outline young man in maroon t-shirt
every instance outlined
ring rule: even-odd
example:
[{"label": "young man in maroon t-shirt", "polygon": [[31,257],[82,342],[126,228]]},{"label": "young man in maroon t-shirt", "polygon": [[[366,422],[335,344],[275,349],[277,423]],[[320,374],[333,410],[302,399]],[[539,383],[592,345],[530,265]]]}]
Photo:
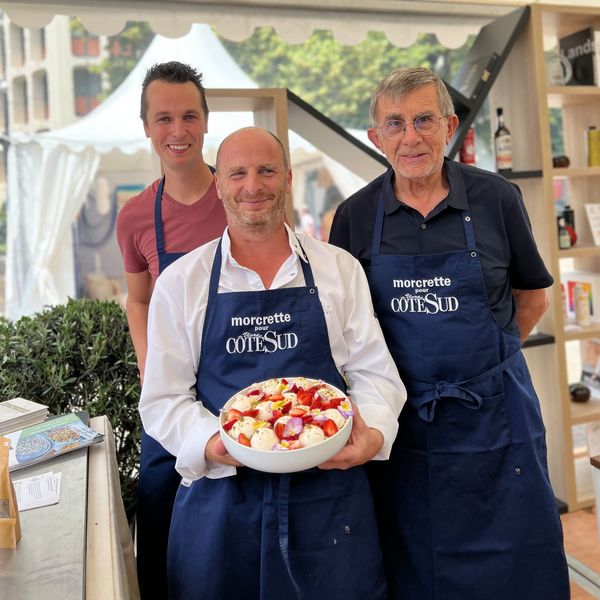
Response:
[{"label": "young man in maroon t-shirt", "polygon": [[[132,340],[135,348],[140,376],[143,381],[147,349],[148,308],[155,281],[161,271],[180,256],[221,235],[227,223],[223,206],[217,195],[212,171],[204,161],[202,153],[204,137],[207,131],[208,109],[200,74],[194,69],[177,61],[154,65],[147,73],[142,86],[141,113],[144,129],[161,161],[164,177],[156,181],[139,195],[129,200],[119,213],[117,220],[117,240],[122,254],[128,290],[126,310]],[[175,459],[157,442],[142,432],[137,511],[137,568],[142,600],[167,599],[166,553],[173,502],[181,479],[175,470]]]}]

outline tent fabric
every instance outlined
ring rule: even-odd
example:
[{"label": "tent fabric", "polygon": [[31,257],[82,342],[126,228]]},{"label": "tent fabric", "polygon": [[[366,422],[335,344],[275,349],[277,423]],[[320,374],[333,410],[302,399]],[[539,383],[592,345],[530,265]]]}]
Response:
[{"label": "tent fabric", "polygon": [[382,31],[395,46],[410,47],[420,33],[433,33],[447,48],[455,48],[464,44],[468,35],[477,33],[482,26],[514,9],[518,0],[481,0],[473,2],[394,0],[372,0],[368,3],[361,0],[274,0],[268,3],[258,0],[246,0],[216,3],[199,0],[183,0],[166,3],[161,0],[106,0],[101,3],[93,0],[9,0],[3,2],[3,7],[10,20],[18,25],[38,28],[47,25],[55,14],[78,16],[88,30],[98,34],[111,35],[118,33],[127,21],[146,20],[158,34],[170,37],[178,37],[187,33],[192,23],[203,22],[212,24],[220,34],[229,39],[240,41],[250,36],[256,27],[272,26],[283,39],[290,43],[300,43],[306,40],[315,29],[330,29],[341,44],[356,44],[363,40],[369,31]]},{"label": "tent fabric", "polygon": [[[62,129],[35,135],[13,134],[8,155],[8,224],[6,266],[6,316],[12,320],[41,311],[45,306],[63,303],[76,294],[75,287],[71,224],[82,206],[97,171],[101,153],[115,149],[130,154],[142,149],[149,151],[150,145],[144,134],[139,114],[139,99],[143,78],[148,67],[159,62],[178,60],[192,65],[203,73],[203,82],[207,88],[255,88],[256,84],[247,77],[222,46],[208,25],[196,24],[184,38],[175,40],[156,36],[139,63],[116,91],[96,109],[79,121]],[[252,123],[251,113],[216,113],[209,116],[209,128],[218,133],[220,139],[229,132]],[[205,145],[216,144],[217,137],[213,135],[205,138]]]},{"label": "tent fabric", "polygon": [[10,145],[8,156],[8,219],[6,269],[6,317],[13,319],[36,312],[47,306],[66,302],[68,296],[73,296],[75,289],[71,224],[84,201],[98,166],[99,156],[90,146],[78,154],[56,146],[48,148],[44,143],[30,142]]}]

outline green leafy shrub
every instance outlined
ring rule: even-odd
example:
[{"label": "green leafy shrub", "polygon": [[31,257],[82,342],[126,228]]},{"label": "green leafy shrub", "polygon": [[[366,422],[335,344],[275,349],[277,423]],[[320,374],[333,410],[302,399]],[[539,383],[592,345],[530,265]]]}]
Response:
[{"label": "green leafy shrub", "polygon": [[130,339],[125,313],[116,302],[80,299],[54,307],[30,317],[24,317],[14,323],[0,318],[0,400],[18,396],[47,404],[51,413],[57,414],[74,411],[87,410],[91,416],[107,415],[114,431],[123,498],[127,514],[131,517],[134,513],[138,471],[140,424],[138,409],[140,386],[134,350]]}]

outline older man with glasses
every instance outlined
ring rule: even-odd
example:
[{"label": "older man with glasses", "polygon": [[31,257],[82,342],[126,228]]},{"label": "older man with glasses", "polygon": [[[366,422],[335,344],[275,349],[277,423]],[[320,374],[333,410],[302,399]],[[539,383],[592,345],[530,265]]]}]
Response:
[{"label": "older man with glasses", "polygon": [[443,81],[426,68],[399,68],[387,76],[378,86],[371,101],[370,141],[385,154],[391,166],[387,171],[338,207],[329,241],[346,249],[361,261],[369,280],[374,305],[388,345],[408,390],[408,399],[399,419],[399,431],[389,462],[369,466],[392,598],[406,600],[561,600],[569,598],[569,584],[559,516],[547,472],[545,436],[539,405],[520,346],[547,308],[546,290],[553,282],[538,252],[519,189],[503,177],[444,158],[445,149],[459,123]]}]

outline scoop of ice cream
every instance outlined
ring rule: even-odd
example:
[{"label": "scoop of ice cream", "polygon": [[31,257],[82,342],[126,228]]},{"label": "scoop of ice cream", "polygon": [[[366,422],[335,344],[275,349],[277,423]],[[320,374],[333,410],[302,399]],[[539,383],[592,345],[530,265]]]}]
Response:
[{"label": "scoop of ice cream", "polygon": [[328,387],[323,387],[318,390],[318,394],[320,395],[323,400],[329,399],[336,398],[340,397],[340,393]]},{"label": "scoop of ice cream", "polygon": [[336,409],[328,409],[322,412],[327,418],[333,420],[339,429],[343,427],[346,421],[340,412]]},{"label": "scoop of ice cream", "polygon": [[307,424],[297,439],[301,442],[302,446],[306,447],[314,445],[325,440],[325,435],[322,429],[315,425]]},{"label": "scoop of ice cream", "polygon": [[238,394],[234,399],[229,408],[231,408],[241,411],[239,412],[244,412],[252,409],[253,403],[255,400],[251,397],[244,394]]},{"label": "scoop of ice cream", "polygon": [[254,433],[250,441],[251,443],[251,447],[257,449],[257,450],[270,451],[277,445],[279,441],[273,429],[266,427],[259,427]]},{"label": "scoop of ice cream", "polygon": [[282,386],[280,379],[270,379],[262,383],[260,387],[261,387],[262,391],[268,395],[272,395],[280,393]]},{"label": "scoop of ice cream", "polygon": [[296,377],[298,378],[294,378],[294,382],[297,387],[306,390],[314,386],[319,383],[317,380],[308,379],[303,377]]},{"label": "scoop of ice cream", "polygon": [[260,402],[255,407],[258,411],[257,420],[268,421],[273,417],[273,410],[271,401],[266,401]]},{"label": "scoop of ice cream", "polygon": [[251,417],[247,416],[245,417],[241,417],[231,428],[228,433],[233,439],[237,441],[240,433],[242,433],[249,439],[253,436],[255,432],[255,428],[256,420]]},{"label": "scoop of ice cream", "polygon": [[294,407],[298,404],[297,395],[296,393],[290,392],[283,392],[282,394],[285,399],[286,402],[290,402],[292,403],[292,407]]},{"label": "scoop of ice cream", "polygon": [[285,426],[289,421],[292,417],[293,416],[287,415],[283,415],[283,416],[276,420],[274,426],[275,427],[277,427],[278,424],[282,424]]}]

